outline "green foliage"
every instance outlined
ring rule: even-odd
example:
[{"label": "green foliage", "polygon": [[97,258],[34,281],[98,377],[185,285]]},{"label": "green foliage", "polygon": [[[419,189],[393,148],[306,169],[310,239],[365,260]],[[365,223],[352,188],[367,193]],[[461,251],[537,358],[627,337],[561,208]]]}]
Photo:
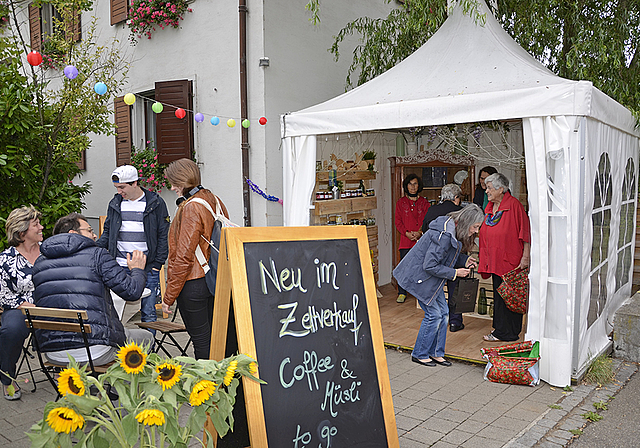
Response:
[{"label": "green foliage", "polygon": [[556,404],[555,404],[548,405],[549,408],[554,409],[562,409],[562,407],[560,405]]},{"label": "green foliage", "polygon": [[573,390],[574,389],[570,386],[568,385],[563,388],[563,391],[568,392],[572,392]]},{"label": "green foliage", "polygon": [[[114,134],[114,128],[110,118],[111,111],[109,105],[122,87],[128,67],[120,55],[118,41],[106,46],[97,46],[95,32],[96,24],[95,19],[83,27],[83,39],[78,43],[65,33],[67,27],[62,24],[77,20],[77,11],[91,7],[91,2],[82,0],[50,0],[63,19],[55,27],[56,33],[47,39],[60,51],[62,65],[73,64],[80,74],[73,80],[63,77],[54,87],[45,76],[50,73],[40,67],[23,66],[21,62],[30,50],[15,22],[11,24],[11,31],[0,35],[0,104],[0,177],[3,182],[3,191],[0,197],[0,224],[3,228],[5,219],[13,208],[31,204],[43,213],[42,223],[45,236],[49,236],[57,219],[71,212],[80,212],[84,205],[83,199],[92,186],[87,182],[75,184],[73,180],[82,173],[77,164],[83,151],[89,149],[91,144],[88,134]],[[108,86],[108,95],[96,95],[92,88],[100,80]],[[5,234],[0,236],[0,249],[6,247]]]},{"label": "green foliage", "polygon": [[150,190],[159,192],[163,188],[171,188],[169,181],[164,177],[164,172],[168,164],[159,164],[157,161],[157,154],[155,146],[152,141],[146,141],[146,148],[140,149],[132,148],[131,164],[137,168],[140,177],[139,182],[140,185]]},{"label": "green foliage", "polygon": [[[591,81],[598,88],[631,110],[640,119],[640,2],[627,0],[592,0],[581,2],[573,2],[562,0],[498,0],[498,9],[494,14],[507,32],[526,50],[555,73],[569,79]],[[330,50],[338,60],[340,56],[339,47],[347,36],[359,35],[361,43],[354,51],[346,79],[347,88],[361,84],[384,72],[414,52],[434,34],[447,17],[447,0],[412,0],[395,9],[384,19],[360,18],[348,23],[336,36]],[[461,0],[466,14],[475,14],[477,2],[473,0]],[[307,6],[314,16],[318,16],[318,0],[311,0]],[[476,14],[476,22],[482,23],[483,17]]]},{"label": "green foliage", "polygon": [[600,402],[594,402],[593,405],[596,410],[607,410],[608,408],[608,404],[602,401],[598,401]]},{"label": "green foliage", "polygon": [[582,417],[592,422],[595,422],[600,420],[604,418],[596,412],[592,411],[588,411],[588,412],[581,414]]},{"label": "green foliage", "polygon": [[151,39],[152,32],[156,31],[156,25],[162,29],[169,27],[178,28],[185,12],[192,12],[192,9],[188,7],[188,0],[133,0],[130,7],[128,24],[131,31],[131,39],[134,44],[136,37],[140,39],[143,35],[149,39]]},{"label": "green foliage", "polygon": [[583,434],[583,430],[581,429],[572,429],[568,431],[574,435],[579,436]]},{"label": "green foliage", "polygon": [[612,365],[612,359],[605,354],[602,354],[591,363],[584,377],[584,381],[588,383],[602,385],[607,384],[613,381],[615,374]]}]

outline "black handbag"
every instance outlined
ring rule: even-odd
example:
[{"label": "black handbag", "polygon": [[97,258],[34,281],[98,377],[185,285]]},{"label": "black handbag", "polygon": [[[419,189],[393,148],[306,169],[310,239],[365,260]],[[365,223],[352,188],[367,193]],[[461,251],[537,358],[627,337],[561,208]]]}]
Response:
[{"label": "black handbag", "polygon": [[461,277],[456,279],[457,284],[452,294],[449,294],[449,304],[452,313],[467,313],[475,311],[476,302],[479,286],[479,279],[474,277],[474,271],[472,268],[468,277]]}]

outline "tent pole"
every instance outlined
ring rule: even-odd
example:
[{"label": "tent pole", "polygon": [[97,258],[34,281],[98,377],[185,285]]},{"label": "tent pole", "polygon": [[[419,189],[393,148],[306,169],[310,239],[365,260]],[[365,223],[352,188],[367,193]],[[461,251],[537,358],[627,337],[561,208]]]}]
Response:
[{"label": "tent pole", "polygon": [[[572,351],[572,377],[576,378],[579,368],[581,309],[583,266],[582,258],[584,241],[582,237],[577,237],[576,259],[577,263],[576,268],[576,275],[574,293],[574,305]],[[584,201],[585,175],[586,137],[586,117],[580,117],[580,127],[573,132],[579,132],[579,184],[578,191],[580,192],[578,202],[578,208],[577,231],[580,233],[584,225]]]}]

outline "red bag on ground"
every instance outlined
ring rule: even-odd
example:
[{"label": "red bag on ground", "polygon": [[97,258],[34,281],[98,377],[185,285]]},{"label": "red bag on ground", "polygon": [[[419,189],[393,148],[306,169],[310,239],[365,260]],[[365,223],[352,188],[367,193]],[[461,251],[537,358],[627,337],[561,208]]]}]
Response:
[{"label": "red bag on ground", "polygon": [[526,342],[516,343],[498,347],[486,348],[481,349],[483,356],[487,361],[484,377],[487,380],[500,383],[536,386],[539,381],[539,342],[525,341]]}]

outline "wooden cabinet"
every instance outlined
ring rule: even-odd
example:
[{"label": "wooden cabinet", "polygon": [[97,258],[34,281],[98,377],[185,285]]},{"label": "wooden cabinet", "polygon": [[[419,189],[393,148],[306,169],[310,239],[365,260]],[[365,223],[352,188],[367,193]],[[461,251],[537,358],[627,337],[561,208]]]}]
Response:
[{"label": "wooden cabinet", "polygon": [[336,179],[341,182],[343,192],[352,192],[350,196],[337,199],[316,199],[319,192],[328,195],[330,172],[324,170],[316,172],[316,185],[314,191],[314,208],[311,219],[312,225],[348,225],[357,221],[359,226],[366,224],[371,258],[376,285],[378,281],[378,228],[375,224],[373,212],[377,207],[377,196],[373,195],[368,196],[364,195],[356,196],[356,191],[361,191],[362,184],[371,195],[372,189],[371,181],[376,178],[376,172],[367,170],[349,170],[336,172]]},{"label": "wooden cabinet", "polygon": [[[456,183],[461,187],[463,193],[462,202],[472,202],[475,186],[475,163],[472,157],[465,155],[454,154],[447,151],[438,150],[420,151],[418,154],[401,157],[390,157],[392,206],[395,213],[395,204],[404,194],[402,184],[406,176],[410,174],[415,174],[421,179],[425,185],[423,190],[420,194],[434,204],[439,202],[441,190],[445,184]],[[393,248],[393,268],[399,261],[399,246],[400,236],[395,227],[395,217],[394,215]],[[464,177],[464,181],[459,181]]]}]

